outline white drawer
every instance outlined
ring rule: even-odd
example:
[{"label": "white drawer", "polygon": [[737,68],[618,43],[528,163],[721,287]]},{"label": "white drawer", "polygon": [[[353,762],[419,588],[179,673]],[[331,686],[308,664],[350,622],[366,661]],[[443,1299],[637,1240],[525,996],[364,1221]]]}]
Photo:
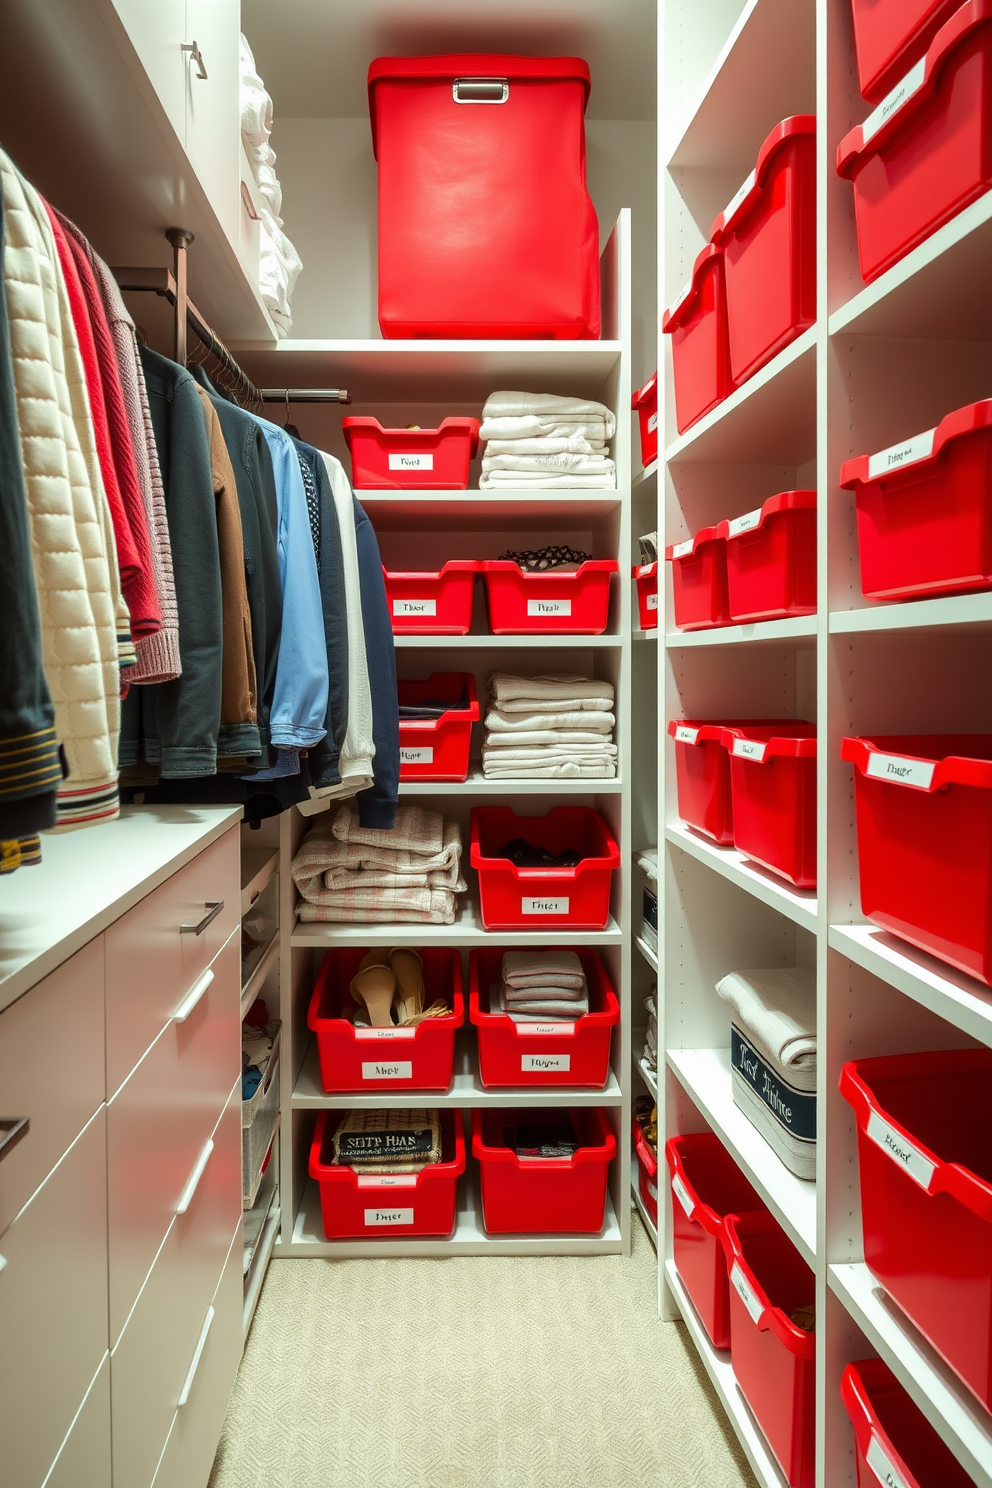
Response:
[{"label": "white drawer", "polygon": [[28,1125],[14,1145],[0,1152],[0,1235],[8,1227],[98,1109],[105,1097],[104,966],[102,937],[97,938],[0,1014],[0,1119],[28,1119]]},{"label": "white drawer", "polygon": [[[110,1342],[117,1340],[199,1160],[240,1073],[240,934],[235,933],[212,965],[213,977],[190,1016],[181,1023],[171,1023],[108,1105],[108,1173],[110,1270]],[[205,1177],[216,1163],[211,1157]]]},{"label": "white drawer", "polygon": [[106,1178],[106,1118],[102,1108],[0,1241],[0,1251],[6,1263],[0,1274],[0,1473],[5,1488],[38,1488],[62,1445],[107,1349]]},{"label": "white drawer", "polygon": [[110,1360],[107,1354],[68,1437],[43,1488],[111,1488]]},{"label": "white drawer", "polygon": [[[113,1095],[195,986],[197,980],[240,923],[240,836],[236,826],[156,889],[106,931],[107,1056],[107,1092]],[[208,919],[211,904],[223,906],[197,936],[193,928]]]}]

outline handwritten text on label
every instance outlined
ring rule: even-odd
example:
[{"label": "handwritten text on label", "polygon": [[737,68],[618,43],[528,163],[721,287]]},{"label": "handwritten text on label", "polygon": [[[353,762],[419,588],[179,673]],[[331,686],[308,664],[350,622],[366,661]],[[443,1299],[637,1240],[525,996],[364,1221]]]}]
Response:
[{"label": "handwritten text on label", "polygon": [[418,747],[405,747],[401,745],[400,750],[400,763],[412,765],[428,765],[433,763],[434,748],[428,746]]},{"label": "handwritten text on label", "polygon": [[568,1072],[570,1068],[570,1055],[566,1054],[543,1055],[539,1054],[526,1054],[521,1056],[521,1072]]},{"label": "handwritten text on label", "polygon": [[527,605],[527,614],[534,617],[549,616],[571,616],[571,599],[548,600],[540,599],[529,599]]},{"label": "handwritten text on label", "polygon": [[922,85],[926,71],[926,58],[924,57],[911,69],[861,125],[862,143],[867,144],[871,139],[903,104],[917,92]]},{"label": "handwritten text on label", "polygon": [[729,538],[733,538],[755,529],[760,524],[762,515],[762,507],[754,510],[728,522],[727,533]]},{"label": "handwritten text on label", "polygon": [[432,599],[393,599],[393,616],[436,616],[436,601]]},{"label": "handwritten text on label", "polygon": [[902,1167],[923,1189],[928,1190],[936,1167],[910,1142],[900,1133],[896,1132],[877,1112],[871,1110],[866,1128],[867,1136],[873,1141],[898,1165]]},{"label": "handwritten text on label", "polygon": [[425,470],[430,471],[434,469],[433,453],[390,453],[388,459],[388,469],[393,470]]},{"label": "handwritten text on label", "polygon": [[744,1273],[739,1263],[735,1261],[730,1274],[730,1280],[745,1306],[753,1321],[757,1324],[764,1311],[764,1307]]},{"label": "handwritten text on label", "polygon": [[746,739],[734,738],[732,752],[734,756],[763,763],[768,744]]},{"label": "handwritten text on label", "polygon": [[565,915],[569,914],[570,901],[569,897],[561,898],[550,898],[522,897],[521,904],[521,913],[527,915]]},{"label": "handwritten text on label", "polygon": [[936,429],[930,429],[912,438],[878,452],[869,457],[868,466],[869,479],[874,480],[890,471],[929,458],[932,454]]},{"label": "handwritten text on label", "polygon": [[883,779],[895,783],[927,789],[931,786],[935,767],[935,762],[888,755],[872,751],[868,757],[866,774],[872,778]]},{"label": "handwritten text on label", "polygon": [[414,1208],[398,1208],[394,1209],[366,1208],[364,1212],[364,1222],[366,1226],[397,1226],[412,1225],[414,1221]]},{"label": "handwritten text on label", "polygon": [[362,1062],[362,1078],[366,1080],[399,1080],[412,1079],[412,1061],[372,1061]]},{"label": "handwritten text on label", "polygon": [[873,1433],[870,1439],[866,1457],[867,1464],[884,1488],[910,1488],[905,1479],[894,1467],[886,1451]]}]

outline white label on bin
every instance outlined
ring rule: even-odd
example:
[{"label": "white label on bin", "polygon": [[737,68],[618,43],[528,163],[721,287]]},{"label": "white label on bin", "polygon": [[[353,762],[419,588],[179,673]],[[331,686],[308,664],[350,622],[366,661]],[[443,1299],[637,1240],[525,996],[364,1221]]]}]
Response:
[{"label": "white label on bin", "polygon": [[936,1167],[909,1140],[895,1130],[876,1111],[870,1111],[866,1134],[898,1165],[902,1167],[924,1190],[928,1190]]},{"label": "white label on bin", "polygon": [[926,71],[926,58],[922,57],[868,117],[861,126],[862,144],[867,144],[897,110],[920,89],[923,83]]},{"label": "white label on bin", "polygon": [[517,1035],[528,1036],[574,1036],[576,1029],[576,1022],[561,1022],[533,1023],[528,1022],[516,1024]]},{"label": "white label on bin", "polygon": [[521,912],[525,915],[568,915],[570,906],[570,900],[567,896],[563,898],[537,897],[522,897],[521,904]]},{"label": "white label on bin", "polygon": [[690,727],[684,725],[680,725],[676,728],[674,737],[676,741],[694,745],[696,744],[698,739],[699,729]]},{"label": "white label on bin", "polygon": [[570,617],[572,612],[572,603],[570,599],[556,599],[552,600],[540,599],[529,599],[527,603],[527,616],[561,616]]},{"label": "white label on bin", "polygon": [[366,1226],[405,1226],[412,1225],[414,1221],[414,1211],[412,1207],[391,1209],[373,1208],[364,1210],[364,1222]]},{"label": "white label on bin", "polygon": [[433,453],[426,452],[414,453],[404,453],[390,453],[388,457],[388,469],[393,470],[421,470],[432,471],[434,467]]},{"label": "white label on bin", "polygon": [[918,760],[875,752],[870,752],[865,773],[870,777],[885,780],[895,783],[926,789],[930,788],[936,765],[934,761]]},{"label": "white label on bin", "polygon": [[656,1184],[648,1180],[646,1185],[648,1194],[656,1203],[658,1199],[658,1189]]},{"label": "white label on bin", "polygon": [[405,1174],[390,1175],[380,1174],[358,1174],[357,1179],[358,1188],[383,1188],[390,1187],[415,1188],[417,1183],[417,1174]]},{"label": "white label on bin", "polygon": [[870,480],[874,480],[890,471],[928,458],[932,455],[935,429],[931,429],[910,439],[871,455],[868,462],[868,475]]},{"label": "white label on bin", "polygon": [[538,1072],[570,1072],[570,1054],[562,1054],[544,1055],[540,1054],[526,1054],[521,1056],[521,1073]]},{"label": "white label on bin", "polygon": [[673,546],[672,549],[672,556],[673,560],[679,559],[692,553],[694,545],[694,539],[689,539]]},{"label": "white label on bin", "polygon": [[658,413],[656,412],[649,416],[647,423],[647,431],[650,433],[656,431],[658,424]]},{"label": "white label on bin", "polygon": [[694,1212],[695,1204],[686,1186],[678,1172],[673,1172],[671,1182],[672,1191],[677,1198],[687,1217],[691,1219]]},{"label": "white label on bin", "polygon": [[686,300],[692,291],[693,287],[693,282],[691,279],[683,288],[672,303],[669,313],[673,317],[677,311]]},{"label": "white label on bin", "polygon": [[735,738],[733,742],[732,752],[734,756],[758,762],[763,762],[767,748],[767,743],[755,741],[747,739]]},{"label": "white label on bin", "polygon": [[401,765],[429,765],[434,763],[434,752],[433,747],[407,747],[401,746],[399,752]]},{"label": "white label on bin", "polygon": [[392,611],[394,616],[436,616],[436,601],[432,599],[394,599]]},{"label": "white label on bin", "polygon": [[399,1027],[377,1028],[355,1028],[355,1036],[357,1040],[396,1040],[413,1039],[416,1034],[416,1027]]},{"label": "white label on bin", "polygon": [[740,1297],[753,1321],[758,1323],[765,1309],[763,1305],[743,1271],[739,1262],[735,1261],[730,1273],[730,1281]]},{"label": "white label on bin", "polygon": [[906,1479],[894,1467],[887,1453],[873,1432],[870,1438],[865,1461],[880,1483],[886,1488],[909,1488]]},{"label": "white label on bin", "polygon": [[723,213],[723,228],[729,227],[734,216],[756,183],[756,171],[752,170],[749,175],[727,205]]},{"label": "white label on bin", "polygon": [[636,572],[636,577],[641,578],[649,575],[651,570],[654,566],[653,562],[648,564],[643,564],[638,566]]},{"label": "white label on bin", "polygon": [[727,529],[728,538],[733,538],[757,528],[760,524],[762,516],[762,508],[758,508],[728,522]]},{"label": "white label on bin", "polygon": [[367,1080],[407,1080],[412,1079],[412,1061],[362,1061],[362,1079]]},{"label": "white label on bin", "polygon": [[648,611],[656,611],[658,608],[658,596],[657,591],[648,595],[646,599],[646,607]]}]

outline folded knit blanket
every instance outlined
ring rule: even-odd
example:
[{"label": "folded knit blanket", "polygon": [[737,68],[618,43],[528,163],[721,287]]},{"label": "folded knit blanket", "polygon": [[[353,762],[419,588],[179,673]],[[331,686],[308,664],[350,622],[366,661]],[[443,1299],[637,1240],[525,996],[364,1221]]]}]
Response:
[{"label": "folded knit blanket", "polygon": [[397,808],[395,827],[389,831],[361,827],[357,812],[346,806],[340,808],[333,820],[331,827],[334,837],[342,841],[389,849],[403,849],[417,853],[435,854],[443,851],[445,822],[440,813],[413,806],[401,806]]},{"label": "folded knit blanket", "polygon": [[568,490],[583,489],[614,489],[616,484],[615,475],[589,475],[577,473],[564,475],[544,474],[534,474],[518,471],[497,470],[482,473],[480,477],[480,488],[564,489]]},{"label": "folded knit blanket", "polygon": [[579,709],[556,712],[539,712],[518,713],[496,708],[490,708],[484,720],[485,727],[492,733],[523,733],[541,730],[555,731],[582,730],[608,736],[615,725],[615,715],[611,712],[588,709]]},{"label": "folded knit blanket", "polygon": [[502,955],[501,972],[504,983],[515,988],[537,985],[553,985],[582,990],[585,985],[585,975],[580,957],[574,951],[551,949],[534,951],[530,950],[507,951]]},{"label": "folded knit blanket", "polygon": [[549,673],[528,677],[492,672],[487,679],[495,703],[500,709],[508,712],[527,711],[540,711],[542,703],[570,711],[589,708],[595,711],[607,711],[613,706],[614,688],[609,682],[589,679],[578,674],[564,673]]},{"label": "folded knit blanket", "polygon": [[455,894],[449,890],[429,888],[347,890],[327,895],[329,902],[317,904],[303,901],[297,905],[297,916],[301,922],[410,923],[418,922],[451,925],[455,919]]},{"label": "folded knit blanket", "polygon": [[784,1067],[815,1068],[817,1043],[815,970],[811,967],[798,966],[755,971],[744,971],[728,974],[716,986],[717,994],[728,1002],[740,1021],[756,1035],[770,1052]]},{"label": "folded knit blanket", "polygon": [[495,1011],[497,1007],[516,1021],[538,1021],[546,1019],[574,1020],[590,1011],[588,997],[585,992],[573,999],[566,999],[557,995],[533,998],[524,1003],[508,1001],[507,989],[501,985],[490,993],[490,1010]]}]

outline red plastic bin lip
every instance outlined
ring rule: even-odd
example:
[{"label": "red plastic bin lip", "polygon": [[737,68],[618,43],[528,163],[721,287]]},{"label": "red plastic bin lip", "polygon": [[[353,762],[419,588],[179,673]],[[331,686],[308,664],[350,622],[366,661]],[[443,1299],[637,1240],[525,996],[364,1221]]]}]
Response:
[{"label": "red plastic bin lip", "polygon": [[699,547],[707,543],[721,540],[720,523],[700,529],[692,538],[680,543],[667,546],[665,550],[666,561],[679,561],[695,555]]},{"label": "red plastic bin lip", "polygon": [[916,1485],[917,1481],[881,1424],[868,1392],[872,1388],[890,1391],[901,1388],[891,1370],[880,1358],[871,1358],[848,1364],[843,1371],[840,1384],[840,1394],[853,1428],[857,1444],[863,1457],[867,1454],[872,1437],[877,1436],[880,1440],[886,1455],[907,1484]]},{"label": "red plastic bin lip", "polygon": [[[616,1154],[616,1139],[601,1108],[593,1107],[590,1114],[597,1124],[602,1140],[597,1146],[582,1146],[569,1158],[540,1158],[540,1167],[553,1168],[556,1172],[574,1169],[588,1162],[612,1161]],[[487,1146],[483,1138],[482,1123],[483,1111],[473,1108],[471,1147],[473,1155],[478,1159],[510,1165],[527,1172],[539,1171],[537,1164],[530,1160],[523,1161],[509,1148]]]},{"label": "red plastic bin lip", "polygon": [[[776,728],[782,724],[782,720],[761,719],[757,720],[701,720],[673,719],[668,722],[668,734],[678,742],[696,746],[710,742],[723,743],[723,732],[728,728],[750,729],[761,728]],[[691,730],[696,734],[693,738],[677,738],[679,730]]]},{"label": "red plastic bin lip", "polygon": [[683,326],[699,294],[704,270],[723,254],[723,246],[712,242],[705,245],[695,259],[690,280],[670,307],[664,311],[662,321],[662,334],[671,334]]},{"label": "red plastic bin lip", "polygon": [[[480,810],[494,811],[505,810],[513,816],[509,808],[473,808],[470,820],[470,863],[474,868],[497,869],[511,874],[520,881],[546,880],[551,876],[561,880],[578,878],[582,873],[592,870],[615,869],[620,863],[619,847],[602,818],[595,814],[601,825],[606,841],[606,855],[585,857],[575,866],[550,869],[518,867],[507,858],[485,855],[480,847]],[[519,825],[534,821],[549,821],[560,812],[573,812],[575,807],[555,807],[542,817],[514,817],[514,823]]]},{"label": "red plastic bin lip", "polygon": [[[358,1173],[350,1166],[322,1162],[320,1156],[324,1136],[331,1112],[327,1110],[320,1110],[311,1145],[308,1164],[309,1175],[316,1180],[331,1179],[336,1183],[347,1184],[356,1194],[359,1190]],[[428,1165],[415,1175],[416,1183],[408,1187],[419,1190],[423,1181],[431,1182],[436,1177],[458,1177],[464,1172],[466,1164],[466,1151],[463,1125],[460,1110],[443,1110],[439,1112],[442,1125],[450,1115],[455,1137],[455,1155],[451,1161]],[[368,1184],[361,1187],[364,1193],[380,1186]]]},{"label": "red plastic bin lip", "polygon": [[[426,948],[431,951],[448,950],[453,973],[452,1012],[427,1020],[406,1031],[402,1043],[416,1043],[424,1031],[429,1031],[431,1025],[452,1025],[460,1028],[464,1022],[465,1007],[462,977],[461,961],[457,951],[446,947]],[[329,955],[322,964],[315,981],[308,1006],[307,1025],[314,1033],[338,1024],[346,1026],[354,1031],[354,1026],[350,1020],[333,1014],[322,1014],[320,1010],[323,1002],[329,977],[331,961]],[[359,955],[352,958],[357,969]]]},{"label": "red plastic bin lip", "polygon": [[[699,1223],[706,1232],[713,1237],[720,1237],[724,1218],[710,1205],[700,1199],[686,1170],[682,1158],[683,1151],[708,1150],[712,1145],[708,1139],[713,1135],[707,1132],[681,1134],[668,1139],[665,1148],[665,1154],[670,1173],[673,1177],[677,1174],[692,1203],[692,1208],[687,1213],[687,1218],[692,1222]],[[746,1213],[766,1213],[766,1210],[747,1210]]]},{"label": "red plastic bin lip", "polygon": [[[841,465],[839,483],[840,489],[851,489],[870,484],[897,484],[905,471],[914,477],[920,469],[946,457],[950,445],[959,438],[992,426],[992,398],[968,404],[947,414],[932,431],[932,445],[929,453],[924,452],[915,457],[899,459],[900,452],[905,449],[912,457],[912,446],[926,438],[926,434],[913,436],[900,444],[870,455],[863,455],[851,458]],[[894,457],[895,463],[883,472],[872,476],[870,472],[871,462],[882,456]]]},{"label": "red plastic bin lip", "polygon": [[657,396],[657,370],[651,376],[641,389],[632,395],[631,406],[632,411],[638,411]]},{"label": "red plastic bin lip", "polygon": [[438,570],[408,570],[388,569],[384,564],[382,567],[384,578],[389,581],[437,581],[443,578],[446,574],[455,572],[476,574],[482,570],[482,562],[478,560],[449,560]]},{"label": "red plastic bin lip", "polygon": [[[979,26],[992,20],[992,0],[967,0],[938,31],[924,58],[922,76],[915,82],[912,69],[867,118],[845,136],[837,147],[836,170],[840,177],[850,180],[862,159],[881,150],[891,138],[932,94],[940,73],[952,53]],[[867,141],[864,131],[869,130]]]},{"label": "red plastic bin lip", "polygon": [[[992,735],[936,735],[894,735],[848,736],[841,741],[840,758],[855,765],[862,774],[882,783],[933,793],[954,783],[992,790]],[[909,777],[870,771],[870,760],[880,755],[886,759],[907,761],[911,765],[933,766],[931,776],[926,780],[926,770],[917,770]]]},{"label": "red plastic bin lip", "polygon": [[619,573],[619,560],[607,559],[590,559],[582,563],[575,571],[563,574],[553,569],[538,571],[528,571],[521,568],[519,564],[511,560],[482,560],[479,566],[483,573],[501,573],[512,572],[527,581],[540,581],[554,578],[572,581],[579,579],[588,573]]},{"label": "red plastic bin lip", "polygon": [[773,758],[815,759],[817,746],[816,726],[803,721],[779,720],[770,725],[735,725],[724,727],[722,731],[721,742],[734,758],[734,740],[743,740],[764,746],[761,756],[736,756],[746,758],[749,763],[766,763]]},{"label": "red plastic bin lip", "polygon": [[[766,499],[762,506],[735,519],[727,519],[718,524],[718,534],[730,542],[762,529],[773,516],[783,512],[816,508],[816,490],[791,490],[774,495]],[[739,530],[735,532],[730,531],[736,524]],[[747,522],[747,526],[739,526],[742,522]]]},{"label": "red plastic bin lip", "polygon": [[731,203],[715,218],[711,228],[710,238],[712,243],[720,244],[735,231],[742,218],[747,215],[765,185],[776,155],[793,140],[816,133],[816,116],[810,113],[790,116],[776,124],[766,137],[759,150],[755,168]]},{"label": "red plastic bin lip", "polygon": [[642,565],[634,565],[632,568],[632,577],[636,579],[645,579],[657,576],[658,563],[656,559],[653,563]]},{"label": "red plastic bin lip", "polygon": [[[444,679],[457,676],[464,679],[463,691],[468,692],[468,707],[461,709],[451,707],[440,718],[431,720],[400,719],[399,724],[400,729],[415,730],[419,732],[432,732],[453,722],[474,722],[480,719],[480,709],[474,673],[449,673],[435,672],[423,681],[415,684],[419,687],[429,687],[434,684],[441,688]],[[397,686],[401,694],[405,685],[409,685],[412,679],[400,679]]]},{"label": "red plastic bin lip", "polygon": [[[728,1265],[728,1275],[735,1264],[740,1267],[763,1309],[755,1324],[759,1331],[771,1331],[793,1356],[812,1361],[815,1357],[815,1334],[800,1328],[779,1308],[771,1304],[763,1288],[756,1278],[745,1257],[737,1227],[740,1216],[731,1214],[725,1216],[721,1228],[721,1238]],[[762,1233],[783,1232],[775,1219],[770,1214],[754,1211],[747,1216],[747,1225]]]},{"label": "red plastic bin lip", "polygon": [[643,1133],[639,1120],[634,1116],[632,1124],[635,1151],[646,1170],[649,1179],[655,1179],[659,1167],[657,1156],[652,1151]]},{"label": "red plastic bin lip", "polygon": [[472,417],[455,416],[445,417],[436,428],[424,429],[395,428],[382,426],[378,420],[371,416],[348,416],[342,419],[342,430],[350,452],[353,433],[357,430],[366,431],[389,440],[395,439],[415,445],[434,444],[443,433],[466,433],[471,435],[472,442],[471,457],[474,458],[478,450],[480,421]]}]

